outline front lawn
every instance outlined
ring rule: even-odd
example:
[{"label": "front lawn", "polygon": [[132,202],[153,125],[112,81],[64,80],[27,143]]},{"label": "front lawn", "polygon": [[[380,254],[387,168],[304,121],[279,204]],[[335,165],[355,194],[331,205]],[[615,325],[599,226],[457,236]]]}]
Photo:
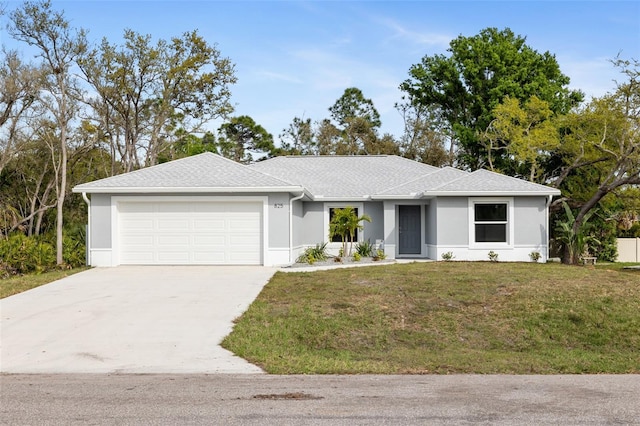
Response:
[{"label": "front lawn", "polygon": [[39,274],[34,274],[20,275],[4,279],[0,279],[0,299],[16,294],[20,293],[39,286],[61,279],[68,276],[88,269],[88,267],[81,267],[67,270],[56,270]]},{"label": "front lawn", "polygon": [[578,267],[558,264],[436,262],[343,269],[317,272],[277,273],[244,315],[237,322],[233,332],[223,342],[224,347],[273,374],[462,373],[554,374],[559,373],[640,373],[640,271],[613,270],[605,267]]}]

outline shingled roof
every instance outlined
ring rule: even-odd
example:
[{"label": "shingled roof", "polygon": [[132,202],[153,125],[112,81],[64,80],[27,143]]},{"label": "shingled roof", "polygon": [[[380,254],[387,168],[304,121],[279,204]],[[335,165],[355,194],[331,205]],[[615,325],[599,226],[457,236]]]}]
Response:
[{"label": "shingled roof", "polygon": [[259,171],[212,153],[203,153],[131,172],[79,185],[73,188],[73,192],[102,193],[151,193],[174,192],[272,192],[301,191],[302,187],[270,176]]},{"label": "shingled roof", "polygon": [[449,167],[439,168],[396,156],[389,155],[359,156],[287,156],[277,157],[249,165],[243,165],[211,153],[204,153],[128,173],[79,185],[73,188],[73,192],[100,193],[171,193],[238,192],[304,192],[309,198],[317,200],[349,200],[419,198],[437,196],[514,195],[560,195],[556,189],[484,170],[478,170],[471,173]]},{"label": "shingled roof", "polygon": [[388,188],[400,185],[425,174],[437,172],[438,168],[397,156],[375,155],[373,156],[283,156],[252,164],[251,168],[284,180],[301,185],[317,199],[347,199],[368,198]]}]

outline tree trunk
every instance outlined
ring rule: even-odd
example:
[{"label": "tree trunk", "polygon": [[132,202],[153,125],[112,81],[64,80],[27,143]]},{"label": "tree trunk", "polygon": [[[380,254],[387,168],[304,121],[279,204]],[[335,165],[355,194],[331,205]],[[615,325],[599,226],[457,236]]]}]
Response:
[{"label": "tree trunk", "polygon": [[67,157],[66,134],[66,128],[62,126],[60,135],[61,153],[60,176],[61,174],[60,187],[58,192],[57,203],[56,239],[56,261],[57,265],[63,264],[63,209],[66,193],[67,167]]}]

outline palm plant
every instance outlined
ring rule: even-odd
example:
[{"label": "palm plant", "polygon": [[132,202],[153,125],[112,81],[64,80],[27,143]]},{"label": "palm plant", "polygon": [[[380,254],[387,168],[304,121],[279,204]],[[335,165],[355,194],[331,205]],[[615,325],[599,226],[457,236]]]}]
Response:
[{"label": "palm plant", "polygon": [[350,241],[349,252],[349,256],[351,256],[353,249],[353,243],[357,234],[358,230],[364,229],[364,226],[362,222],[366,221],[367,222],[371,222],[371,217],[365,214],[358,217],[352,208],[352,214],[348,217],[347,225],[349,233]]},{"label": "palm plant", "polygon": [[587,234],[590,226],[587,222],[596,210],[589,211],[583,218],[582,223],[577,227],[575,226],[576,220],[574,215],[567,203],[563,201],[563,205],[567,218],[565,221],[559,221],[556,225],[555,229],[556,233],[556,240],[563,245],[565,253],[566,262],[572,264],[577,264],[584,253],[587,252],[589,244],[594,242],[600,243],[596,238]]},{"label": "palm plant", "polygon": [[364,229],[361,222],[366,221],[370,223],[371,219],[368,215],[364,214],[358,217],[354,208],[350,206],[343,208],[335,209],[329,227],[330,238],[336,236],[340,236],[342,244],[342,253],[347,254],[347,241],[350,241],[349,255],[351,255],[354,240],[358,230]]}]

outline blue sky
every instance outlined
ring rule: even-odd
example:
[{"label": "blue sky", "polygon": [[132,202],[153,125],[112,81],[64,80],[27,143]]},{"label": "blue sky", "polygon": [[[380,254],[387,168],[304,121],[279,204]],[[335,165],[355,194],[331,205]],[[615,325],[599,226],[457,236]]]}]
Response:
[{"label": "blue sky", "polygon": [[[459,35],[474,36],[485,27],[511,28],[515,33],[526,37],[528,45],[540,52],[548,51],[555,55],[563,72],[571,78],[571,87],[583,90],[589,96],[599,96],[615,88],[614,80],[619,75],[608,61],[620,53],[623,58],[640,58],[640,2],[634,1],[473,1],[234,1],[127,1],[105,0],[53,1],[54,8],[62,10],[73,25],[87,29],[91,40],[98,42],[103,36],[114,42],[119,41],[125,27],[164,40],[195,29],[235,63],[238,83],[232,87],[232,100],[236,107],[235,115],[249,115],[276,137],[297,116],[318,121],[329,116],[328,108],[339,98],[347,87],[359,87],[381,113],[382,131],[400,137],[403,122],[393,105],[402,98],[397,86],[407,78],[410,66],[419,62],[423,56],[446,52],[450,41]],[[6,34],[4,16],[0,41],[10,47],[16,47]],[[10,11],[21,3],[14,0],[4,1]]]}]

